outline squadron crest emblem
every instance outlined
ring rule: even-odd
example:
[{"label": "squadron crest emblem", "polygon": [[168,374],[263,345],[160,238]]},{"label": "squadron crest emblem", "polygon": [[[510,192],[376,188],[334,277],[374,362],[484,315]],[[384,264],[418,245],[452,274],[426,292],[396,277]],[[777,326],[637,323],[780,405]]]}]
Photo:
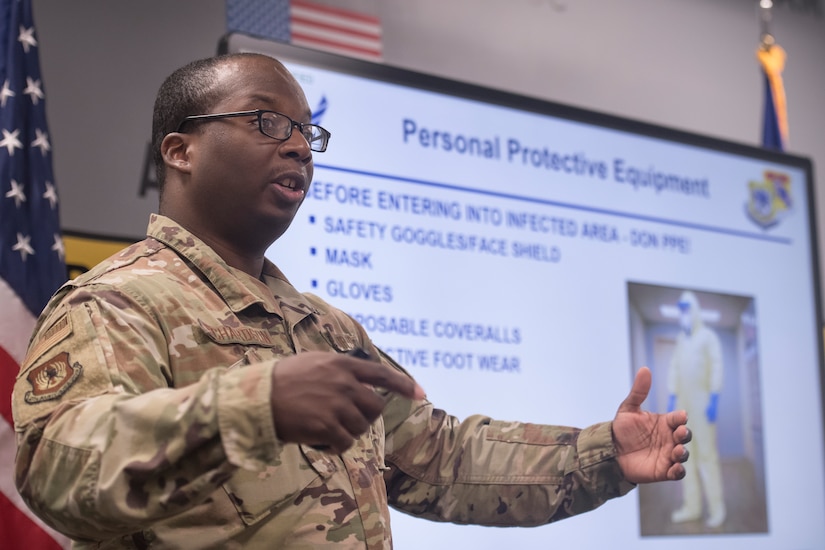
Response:
[{"label": "squadron crest emblem", "polygon": [[77,381],[82,371],[82,366],[78,363],[70,364],[69,353],[63,352],[30,371],[26,377],[27,381],[31,384],[32,390],[26,393],[24,398],[27,403],[32,404],[59,398]]}]

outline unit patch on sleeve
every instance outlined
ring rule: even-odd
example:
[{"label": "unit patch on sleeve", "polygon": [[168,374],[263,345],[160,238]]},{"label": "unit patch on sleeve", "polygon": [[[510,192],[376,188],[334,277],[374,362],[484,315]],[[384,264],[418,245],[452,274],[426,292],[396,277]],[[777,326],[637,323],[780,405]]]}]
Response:
[{"label": "unit patch on sleeve", "polygon": [[63,352],[31,370],[26,377],[33,389],[25,394],[25,402],[32,404],[59,398],[75,383],[82,373],[82,366],[76,362],[71,365],[68,352]]}]

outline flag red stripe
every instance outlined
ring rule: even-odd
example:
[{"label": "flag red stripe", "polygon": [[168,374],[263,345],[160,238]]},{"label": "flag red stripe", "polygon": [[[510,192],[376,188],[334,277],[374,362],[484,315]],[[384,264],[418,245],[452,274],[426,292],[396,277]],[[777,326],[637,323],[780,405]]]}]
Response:
[{"label": "flag red stripe", "polygon": [[[0,532],[4,544],[3,548],[26,550],[30,549],[43,550],[62,550],[62,546],[21,511],[6,497],[4,493],[0,492]],[[13,544],[13,546],[6,546],[6,544]]]},{"label": "flag red stripe", "polygon": [[11,397],[14,384],[19,368],[17,363],[6,351],[1,345],[0,348],[0,394],[3,398],[0,401],[0,414],[7,422],[10,426],[13,425],[11,403]]},{"label": "flag red stripe", "polygon": [[316,44],[345,51],[349,51],[365,55],[377,57],[381,56],[381,49],[359,47],[344,43],[330,40],[322,39],[309,35],[292,33],[292,38],[293,42],[300,40],[304,40],[310,43]]},{"label": "flag red stripe", "polygon": [[298,23],[342,34],[345,34],[367,39],[377,40],[381,37],[380,33],[372,33],[351,29],[337,25],[326,23],[310,18],[303,17],[293,14],[291,18],[293,23]]},{"label": "flag red stripe", "polygon": [[305,2],[298,0],[292,0],[291,5],[295,7],[316,11],[350,19],[357,20],[367,23],[374,24],[380,24],[380,18],[361,13],[335,7]]}]

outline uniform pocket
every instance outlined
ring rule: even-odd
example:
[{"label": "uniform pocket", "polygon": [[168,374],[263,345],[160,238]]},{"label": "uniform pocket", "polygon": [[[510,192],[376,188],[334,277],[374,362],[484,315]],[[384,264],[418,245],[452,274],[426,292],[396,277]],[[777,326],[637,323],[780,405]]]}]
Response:
[{"label": "uniform pocket", "polygon": [[304,489],[320,478],[326,479],[336,471],[337,467],[332,457],[305,446],[292,444],[284,446],[279,457],[279,464],[271,466],[261,473],[240,469],[223,487],[245,525],[253,525],[279,509],[292,505],[295,498]]}]

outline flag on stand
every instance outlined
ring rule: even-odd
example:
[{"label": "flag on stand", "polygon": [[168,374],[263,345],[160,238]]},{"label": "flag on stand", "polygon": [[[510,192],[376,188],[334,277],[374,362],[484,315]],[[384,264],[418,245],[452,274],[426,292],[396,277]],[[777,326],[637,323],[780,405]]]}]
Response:
[{"label": "flag on stand", "polygon": [[786,56],[785,50],[775,43],[764,43],[758,47],[756,54],[761,66],[764,77],[765,98],[763,119],[762,142],[763,147],[781,151],[785,150],[788,140],[788,128],[786,99],[782,77]]},{"label": "flag on stand", "polygon": [[374,15],[339,7],[299,0],[226,0],[228,30],[289,42],[301,46],[374,61],[382,61],[382,28],[380,18]]},{"label": "flag on stand", "polygon": [[52,170],[51,148],[46,121],[43,86],[39,68],[38,45],[32,19],[31,0],[0,0],[0,142],[0,548],[49,550],[68,547],[68,540],[51,530],[32,514],[23,502],[14,485],[13,469],[16,446],[11,407],[12,388],[37,317],[51,295],[67,278],[58,212],[58,200]]}]

